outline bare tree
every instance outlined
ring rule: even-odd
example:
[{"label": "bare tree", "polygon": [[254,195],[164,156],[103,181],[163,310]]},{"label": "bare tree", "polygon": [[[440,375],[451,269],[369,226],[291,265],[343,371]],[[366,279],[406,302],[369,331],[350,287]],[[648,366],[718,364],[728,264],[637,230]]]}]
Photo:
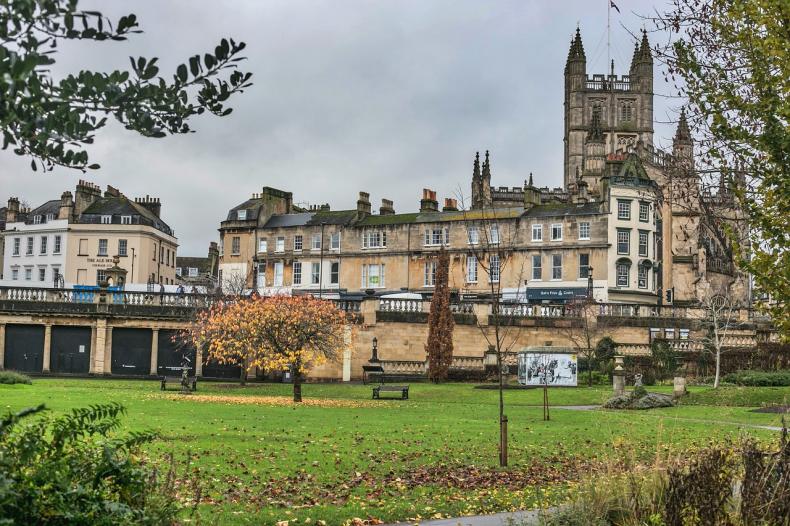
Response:
[{"label": "bare tree", "polygon": [[737,317],[736,303],[726,296],[717,294],[705,298],[701,303],[705,316],[703,323],[706,333],[701,339],[703,346],[704,352],[710,352],[715,357],[715,365],[714,388],[718,388],[720,383],[721,356],[724,351],[725,344],[731,329],[736,325]]},{"label": "bare tree", "polygon": [[222,293],[228,296],[241,296],[251,290],[248,284],[253,272],[251,271],[245,274],[240,272],[230,272],[228,276],[223,276],[223,277],[218,284],[221,289]]},{"label": "bare tree", "polygon": [[[495,208],[487,203],[470,210],[465,208],[463,196],[459,195],[468,242],[468,253],[465,269],[468,275],[479,268],[488,283],[488,294],[491,307],[491,314],[487,325],[478,324],[481,334],[488,344],[488,348],[496,351],[496,362],[499,392],[500,451],[500,466],[507,466],[507,417],[504,412],[505,358],[517,342],[520,325],[506,322],[507,314],[503,313],[502,296],[502,278],[510,268],[510,280],[514,277],[517,288],[523,281],[525,258],[517,259],[517,231],[513,209],[505,208]],[[469,266],[474,264],[474,270]]]}]

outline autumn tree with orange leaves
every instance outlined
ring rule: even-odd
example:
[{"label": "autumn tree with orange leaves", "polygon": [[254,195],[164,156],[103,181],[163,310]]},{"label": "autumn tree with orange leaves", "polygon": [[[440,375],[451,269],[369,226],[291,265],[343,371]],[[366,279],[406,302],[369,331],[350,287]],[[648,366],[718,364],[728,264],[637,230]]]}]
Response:
[{"label": "autumn tree with orange leaves", "polygon": [[221,302],[199,315],[193,328],[189,330],[188,337],[196,346],[204,348],[208,359],[223,364],[238,364],[247,371],[255,367],[268,371],[291,371],[293,380],[293,402],[302,402],[301,386],[305,373],[314,367],[327,362],[337,361],[346,344],[346,314],[329,301],[317,299],[309,296],[274,296],[246,298],[231,302]]}]

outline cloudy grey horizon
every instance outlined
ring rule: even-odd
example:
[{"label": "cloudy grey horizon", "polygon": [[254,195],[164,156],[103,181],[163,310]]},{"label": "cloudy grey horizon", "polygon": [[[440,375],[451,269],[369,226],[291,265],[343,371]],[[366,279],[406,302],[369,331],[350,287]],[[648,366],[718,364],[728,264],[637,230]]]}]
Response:
[{"label": "cloudy grey horizon", "polygon": [[[55,76],[81,69],[128,69],[129,56],[159,57],[160,71],[167,76],[191,55],[211,50],[224,36],[248,43],[241,69],[253,72],[253,87],[228,101],[234,112],[223,119],[207,115],[190,122],[196,133],[148,140],[113,123],[99,131],[88,153],[102,169],[85,173],[60,168],[48,173],[31,172],[29,159],[17,157],[9,150],[0,152],[0,203],[15,195],[36,206],[74,188],[79,179],[116,187],[129,197],[152,195],[162,200],[162,218],[177,232],[180,256],[204,256],[228,210],[266,185],[292,192],[297,205],[330,203],[333,209],[354,208],[359,191],[369,191],[375,211],[383,197],[394,200],[396,212],[417,211],[423,187],[437,191],[438,198],[468,196],[474,152],[490,150],[493,186],[520,186],[532,172],[537,186],[561,187],[563,164],[563,72],[571,38],[580,24],[589,73],[609,73],[606,39],[607,0],[548,2],[541,1],[415,0],[376,2],[357,0],[273,1],[236,0],[217,10],[217,2],[176,0],[165,2],[149,0],[134,3],[82,1],[81,9],[99,8],[113,19],[134,12],[144,32],[120,43],[71,43],[59,49]],[[611,10],[611,53],[617,75],[627,74],[633,49],[633,36],[647,23],[638,15],[650,15],[653,3],[618,0],[621,13]],[[679,100],[664,96],[672,91],[655,65],[655,144],[663,148],[670,147]]]}]

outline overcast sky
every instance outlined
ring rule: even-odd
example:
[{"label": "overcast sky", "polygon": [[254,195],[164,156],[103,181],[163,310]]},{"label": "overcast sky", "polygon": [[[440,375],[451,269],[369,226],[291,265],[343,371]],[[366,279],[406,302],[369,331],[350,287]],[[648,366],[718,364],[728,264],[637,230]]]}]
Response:
[{"label": "overcast sky", "polygon": [[[396,212],[416,211],[423,186],[437,190],[439,199],[456,196],[460,188],[468,196],[474,151],[491,150],[493,185],[520,186],[532,171],[537,185],[562,185],[563,70],[572,34],[580,23],[590,74],[607,72],[606,0],[388,0],[247,0],[152,0],[132,2],[82,0],[81,9],[99,8],[114,19],[134,11],[144,32],[123,43],[76,44],[60,49],[57,73],[82,69],[127,69],[129,55],[158,56],[161,72],[169,74],[192,54],[211,50],[226,35],[248,44],[243,69],[253,72],[253,88],[229,101],[235,112],[224,118],[206,116],[191,122],[197,133],[163,139],[145,139],[114,124],[100,131],[89,153],[102,169],[87,173],[59,169],[45,175],[31,172],[28,161],[0,151],[0,201],[18,195],[34,206],[74,188],[79,178],[117,187],[130,197],[148,194],[161,197],[163,218],[177,232],[180,255],[204,255],[229,209],[267,185],[293,192],[296,204],[330,203],[333,209],[354,208],[359,190],[368,191],[376,211],[382,197],[394,199]],[[617,74],[627,73],[633,48],[632,35],[644,25],[638,15],[651,12],[654,1],[615,0],[623,14],[612,11],[612,53]],[[655,97],[656,143],[667,147],[675,126],[660,124],[672,119],[678,101]],[[669,91],[656,67],[656,93]]]}]

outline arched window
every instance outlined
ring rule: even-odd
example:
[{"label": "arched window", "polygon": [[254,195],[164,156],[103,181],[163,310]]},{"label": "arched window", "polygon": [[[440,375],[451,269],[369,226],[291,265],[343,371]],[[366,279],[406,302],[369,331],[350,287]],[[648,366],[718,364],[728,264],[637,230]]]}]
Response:
[{"label": "arched window", "polygon": [[627,258],[619,258],[616,263],[616,286],[621,287],[628,287],[630,284],[630,273],[631,261]]},{"label": "arched window", "polygon": [[628,122],[632,122],[634,117],[633,112],[633,105],[632,101],[621,101],[619,107],[619,121],[622,123]]}]

